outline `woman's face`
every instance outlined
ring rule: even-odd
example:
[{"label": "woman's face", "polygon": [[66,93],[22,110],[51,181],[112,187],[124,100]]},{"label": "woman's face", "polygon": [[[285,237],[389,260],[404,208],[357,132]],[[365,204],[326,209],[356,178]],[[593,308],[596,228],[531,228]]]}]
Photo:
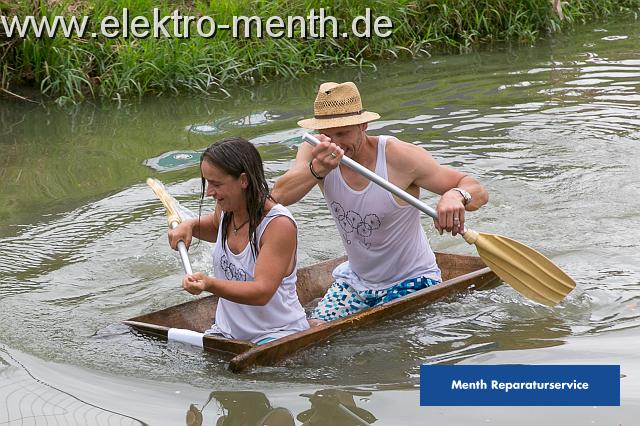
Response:
[{"label": "woman's face", "polygon": [[231,176],[218,167],[214,165],[205,158],[201,165],[201,171],[206,183],[206,195],[213,197],[220,206],[223,211],[234,211],[246,206],[246,202],[243,190],[247,188],[247,181],[246,174],[242,173],[238,178]]}]

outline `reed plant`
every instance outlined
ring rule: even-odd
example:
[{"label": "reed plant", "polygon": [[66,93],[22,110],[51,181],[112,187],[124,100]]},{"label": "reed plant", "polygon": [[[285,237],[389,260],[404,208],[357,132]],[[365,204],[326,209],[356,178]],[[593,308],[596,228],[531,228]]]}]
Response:
[{"label": "reed plant", "polygon": [[77,103],[87,98],[112,99],[120,102],[148,94],[215,93],[225,96],[232,85],[250,85],[274,78],[292,78],[314,70],[341,65],[374,68],[377,60],[428,55],[434,50],[465,51],[478,44],[510,40],[529,43],[558,31],[589,20],[624,15],[637,17],[640,0],[569,0],[562,3],[562,19],[550,0],[400,0],[393,2],[378,0],[365,2],[353,0],[238,0],[194,1],[148,0],[105,0],[94,2],[83,0],[35,0],[30,2],[0,0],[0,14],[7,16],[89,16],[94,25],[108,15],[121,16],[123,8],[127,8],[131,17],[138,15],[150,17],[153,7],[159,8],[162,15],[170,15],[175,8],[184,14],[213,16],[217,23],[231,23],[233,16],[307,16],[310,10],[324,8],[326,13],[336,18],[341,28],[349,28],[352,19],[370,8],[374,16],[388,16],[394,25],[391,37],[305,38],[232,38],[229,32],[219,32],[212,38],[136,38],[76,37],[35,38],[32,34],[24,38],[0,36],[0,87],[8,94],[12,85],[30,85],[39,88],[40,92],[60,104]]}]

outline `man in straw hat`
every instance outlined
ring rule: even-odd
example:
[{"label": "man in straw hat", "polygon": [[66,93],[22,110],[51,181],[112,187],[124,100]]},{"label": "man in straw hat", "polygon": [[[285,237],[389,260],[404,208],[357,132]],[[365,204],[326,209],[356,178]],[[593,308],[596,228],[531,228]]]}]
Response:
[{"label": "man in straw hat", "polygon": [[321,84],[314,105],[314,118],[298,121],[299,126],[320,131],[317,137],[322,143],[315,147],[304,143],[299,148],[294,165],[276,182],[272,195],[280,204],[289,205],[301,200],[317,183],[336,223],[349,259],[333,271],[334,282],[311,316],[315,323],[337,319],[438,283],[441,279],[440,271],[421,224],[421,215],[419,211],[339,162],[344,154],[417,198],[421,188],[441,195],[437,205],[438,220],[433,222],[441,235],[444,230],[455,235],[464,229],[465,211],[476,210],[488,201],[488,193],[477,180],[451,168],[438,164],[425,149],[390,136],[371,136],[366,133],[369,122],[380,118],[379,114],[363,110],[360,95],[354,82],[338,83]]}]

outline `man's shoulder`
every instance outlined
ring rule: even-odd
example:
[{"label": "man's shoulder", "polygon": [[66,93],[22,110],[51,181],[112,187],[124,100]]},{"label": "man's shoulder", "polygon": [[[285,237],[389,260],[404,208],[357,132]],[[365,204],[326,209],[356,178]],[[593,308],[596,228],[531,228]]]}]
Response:
[{"label": "man's shoulder", "polygon": [[406,164],[418,160],[423,155],[427,153],[423,148],[408,142],[399,139],[393,136],[388,136],[385,143],[386,158],[388,164],[397,165],[401,167],[408,165]]}]

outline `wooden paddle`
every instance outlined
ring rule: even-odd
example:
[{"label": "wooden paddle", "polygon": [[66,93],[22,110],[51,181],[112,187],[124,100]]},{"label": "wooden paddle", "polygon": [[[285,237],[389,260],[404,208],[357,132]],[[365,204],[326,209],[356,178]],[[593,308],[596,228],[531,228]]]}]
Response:
[{"label": "wooden paddle", "polygon": [[[465,229],[463,235],[465,241],[476,246],[479,255],[489,268],[504,281],[526,297],[537,302],[550,306],[554,306],[564,299],[567,294],[575,288],[575,282],[549,259],[533,249],[517,241],[503,236],[477,232],[470,229]],[[435,219],[437,219],[437,212],[426,204],[394,185],[348,157],[343,156],[341,162],[358,173]],[[302,139],[314,146],[318,145],[321,141],[306,132]]]},{"label": "wooden paddle", "polygon": [[[175,228],[180,224],[182,220],[172,199],[161,182],[152,178],[148,178],[146,182],[163,204],[166,210],[168,224],[171,229]],[[182,240],[178,242],[178,249],[185,273],[189,275],[193,273],[190,261],[187,252],[185,243]]]}]

